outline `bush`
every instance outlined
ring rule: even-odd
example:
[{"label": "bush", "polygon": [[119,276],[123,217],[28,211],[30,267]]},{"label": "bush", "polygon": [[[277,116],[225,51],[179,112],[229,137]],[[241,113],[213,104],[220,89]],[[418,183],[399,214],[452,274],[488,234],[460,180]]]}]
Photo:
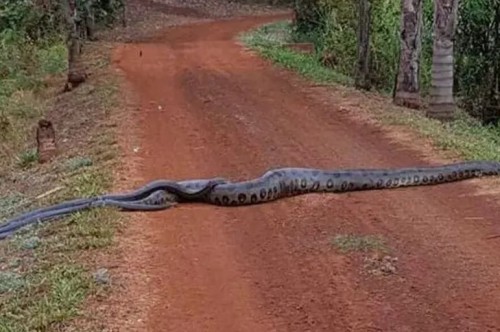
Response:
[{"label": "bush", "polygon": [[[308,13],[307,17],[312,17],[315,21],[313,25],[298,21],[295,28],[295,36],[297,40],[307,40],[315,43],[318,52],[332,54],[336,60],[335,70],[345,75],[355,76],[357,57],[357,34],[358,14],[357,2],[336,0],[322,0],[313,5],[309,1],[307,8]],[[371,79],[374,86],[378,89],[386,91],[392,90],[398,62],[399,50],[399,26],[400,0],[372,0],[371,51]],[[304,6],[296,8],[299,12]]]},{"label": "bush", "polygon": [[41,2],[37,2],[33,0],[0,0],[0,40],[6,40],[6,37],[13,35],[22,36],[29,40],[33,41],[46,40],[58,35],[63,31],[61,9],[58,1]]},{"label": "bush", "polygon": [[457,29],[455,56],[456,63],[455,86],[456,93],[459,98],[460,105],[467,109],[469,113],[481,119],[485,122],[492,122],[497,123],[500,117],[500,97],[499,93],[500,83],[500,14],[500,2],[492,0],[469,0],[460,2],[459,13],[459,22]]},{"label": "bush", "polygon": [[[336,71],[346,75],[353,76],[356,62],[356,53],[357,33],[356,26],[355,7],[352,2],[348,2],[331,0],[319,0],[314,3],[306,1],[301,5],[296,7],[298,14],[294,29],[294,39],[298,41],[309,41],[314,43],[318,52],[322,54],[330,54],[334,56],[337,61]],[[306,15],[301,15],[300,10],[306,10]],[[314,20],[309,23],[305,20]]]},{"label": "bush", "polygon": [[[472,0],[460,2],[459,15],[455,48],[455,91],[459,104],[470,114],[487,122],[496,122],[500,116],[500,16],[496,13],[500,12],[500,2],[492,0]],[[305,1],[298,2],[295,8],[298,17],[294,28],[295,40],[315,42],[317,51],[333,55],[336,60],[335,70],[345,75],[355,77],[357,46],[357,27],[358,23],[356,1],[327,0]],[[393,91],[399,58],[400,8],[400,0],[372,0],[371,51],[371,75],[372,85],[380,91],[389,92]],[[424,1],[421,67],[420,72],[421,92],[424,97],[430,91],[432,56],[433,1]]]}]

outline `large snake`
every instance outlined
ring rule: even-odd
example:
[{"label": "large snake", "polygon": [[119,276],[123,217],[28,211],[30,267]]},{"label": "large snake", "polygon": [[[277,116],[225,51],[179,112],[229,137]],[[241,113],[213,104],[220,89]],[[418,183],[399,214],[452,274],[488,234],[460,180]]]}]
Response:
[{"label": "large snake", "polygon": [[257,179],[239,182],[231,182],[222,178],[188,180],[179,182],[162,180],[154,181],[135,191],[127,194],[119,194],[105,195],[92,198],[78,199],[23,214],[0,225],[0,240],[10,236],[18,230],[27,225],[52,219],[85,209],[100,207],[116,207],[126,211],[149,211],[166,209],[180,202],[202,202],[224,206],[239,206],[269,202],[281,198],[309,193],[317,193],[326,192],[339,193],[364,190],[372,190],[414,186],[431,185],[459,181],[475,177],[500,175],[500,162],[492,161],[471,161],[438,166],[391,169],[354,169],[326,170],[307,168],[287,168],[271,169]]}]

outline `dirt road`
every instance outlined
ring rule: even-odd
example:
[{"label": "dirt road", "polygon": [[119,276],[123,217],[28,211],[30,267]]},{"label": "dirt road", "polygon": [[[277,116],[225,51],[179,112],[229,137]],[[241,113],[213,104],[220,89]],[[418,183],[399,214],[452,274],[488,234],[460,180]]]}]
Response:
[{"label": "dirt road", "polygon": [[[500,331],[500,242],[483,238],[493,232],[500,216],[494,195],[478,194],[475,184],[469,182],[430,187],[334,195],[313,194],[250,207],[226,208],[204,205],[188,205],[157,213],[144,214],[128,227],[127,269],[138,277],[129,289],[126,301],[129,307],[144,311],[137,330],[161,331]],[[287,166],[329,168],[426,165],[414,150],[390,140],[379,131],[353,118],[306,89],[306,83],[288,72],[277,69],[241,47],[233,38],[238,33],[272,18],[240,19],[171,28],[161,39],[141,44],[126,44],[115,50],[114,62],[126,77],[128,93],[137,99],[133,125],[125,135],[137,148],[139,178],[133,180],[134,185],[159,178],[183,179],[222,176],[236,181],[259,176],[269,168]],[[378,276],[367,273],[363,259],[368,253],[343,254],[331,244],[336,234],[381,235],[396,258],[396,273]]]}]

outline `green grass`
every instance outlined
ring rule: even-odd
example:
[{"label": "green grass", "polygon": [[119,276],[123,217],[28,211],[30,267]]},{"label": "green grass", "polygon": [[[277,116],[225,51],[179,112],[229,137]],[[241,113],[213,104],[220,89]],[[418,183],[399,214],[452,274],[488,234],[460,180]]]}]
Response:
[{"label": "green grass", "polygon": [[[94,283],[92,274],[85,262],[93,250],[106,248],[111,245],[118,220],[117,212],[111,209],[101,209],[81,212],[43,226],[35,225],[21,231],[12,239],[0,247],[0,254],[4,259],[0,264],[1,269],[0,278],[0,331],[32,331],[56,329],[58,326],[80,314],[80,307],[87,296],[103,287]],[[110,174],[98,168],[87,168],[84,172],[72,176],[65,185],[66,190],[51,200],[57,202],[76,197],[88,197],[104,192],[111,182]]]},{"label": "green grass", "polygon": [[28,203],[28,199],[22,194],[18,192],[13,192],[11,193],[3,193],[0,199],[0,211],[2,211],[3,216],[9,216],[19,210],[20,208]]},{"label": "green grass", "polygon": [[27,168],[33,165],[38,159],[38,154],[36,149],[28,149],[28,150],[21,152],[19,156],[18,155],[17,160],[19,167],[23,168]]},{"label": "green grass", "polygon": [[[480,123],[461,111],[457,120],[446,124],[425,117],[422,113],[408,109],[398,108],[390,104],[386,104],[382,107],[370,107],[369,113],[382,123],[410,128],[421,137],[429,139],[437,147],[450,152],[466,160],[493,160],[500,161],[500,128],[482,126]],[[317,55],[300,54],[283,47],[285,43],[292,41],[291,22],[283,21],[262,26],[254,30],[244,33],[241,37],[242,42],[252,49],[256,51],[264,57],[285,68],[295,71],[304,77],[313,81],[324,84],[341,85],[352,87],[353,79],[345,76],[321,65]],[[371,103],[367,96],[366,99],[367,107]]]},{"label": "green grass", "polygon": [[[60,89],[63,85],[57,82],[57,76],[65,67],[65,50],[56,44],[36,51],[35,56],[26,59],[37,59],[33,68],[27,62],[24,67],[18,64],[20,69],[0,78],[0,88],[10,83],[12,90],[8,94],[5,90],[0,93],[0,102],[5,102],[0,112],[8,122],[8,130],[0,132],[0,192],[0,220],[42,206],[47,206],[71,199],[94,196],[109,191],[112,181],[112,171],[115,161],[117,146],[115,137],[111,130],[112,126],[102,125],[103,121],[109,122],[109,112],[118,105],[116,80],[106,68],[109,62],[102,50],[88,51],[89,66],[97,78],[64,95],[53,94],[54,84]],[[0,241],[0,331],[51,331],[66,330],[76,317],[87,317],[85,302],[88,298],[107,290],[109,285],[97,283],[92,275],[100,267],[94,265],[96,252],[105,250],[114,244],[114,233],[120,225],[119,213],[112,209],[97,209],[77,213],[42,225],[31,225],[19,231],[13,238]],[[42,166],[38,165],[33,142],[32,130],[38,118],[50,111],[52,117],[62,117],[56,135],[60,142],[66,142],[56,159]],[[30,85],[17,78],[25,76],[34,78],[38,83]],[[56,83],[40,83],[47,74],[49,80],[56,78]],[[38,199],[37,195],[47,192],[51,193]],[[69,135],[63,128],[73,128]],[[18,181],[3,181],[12,178]]]},{"label": "green grass", "polygon": [[56,327],[58,323],[61,323],[78,313],[77,305],[85,298],[86,293],[91,286],[89,281],[84,277],[83,268],[75,264],[61,264],[46,273],[32,273],[24,281],[23,285],[16,292],[17,296],[11,298],[5,303],[0,306],[3,312],[4,306],[8,309],[8,315],[0,321],[0,331],[37,331],[46,330],[50,327]]},{"label": "green grass", "polygon": [[43,79],[48,75],[52,75],[64,72],[67,67],[67,52],[64,40],[55,41],[51,44],[47,45],[38,45],[26,40],[20,39],[13,41],[0,43],[0,97],[7,97],[20,90],[31,90],[43,87]]},{"label": "green grass", "polygon": [[347,85],[352,85],[354,80],[344,75],[329,69],[321,65],[319,57],[315,55],[310,55],[294,52],[283,46],[287,43],[292,42],[290,31],[290,23],[285,21],[263,26],[253,31],[249,34],[242,34],[241,39],[245,44],[258,51],[264,57],[271,60],[284,68],[296,71],[305,77],[324,84],[335,83],[339,83]]},{"label": "green grass", "polygon": [[65,166],[68,170],[73,171],[77,170],[84,167],[88,167],[93,165],[93,162],[91,158],[82,156],[78,156],[70,159],[66,161]]},{"label": "green grass", "polygon": [[479,121],[472,118],[463,112],[460,112],[457,120],[444,124],[438,121],[427,118],[419,113],[410,111],[397,112],[389,112],[385,111],[377,114],[379,119],[388,124],[399,125],[411,128],[418,133],[422,137],[430,139],[435,146],[445,151],[449,151],[457,155],[466,160],[493,160],[500,161],[500,127],[496,128],[493,126],[482,126]]},{"label": "green grass", "polygon": [[349,234],[340,234],[335,236],[332,240],[332,244],[344,253],[355,251],[356,252],[363,252],[376,251],[387,252],[388,250],[384,242],[380,237],[368,235],[364,236]]},{"label": "green grass", "polygon": [[21,39],[16,41],[0,43],[0,168],[5,168],[8,164],[17,163],[21,168],[29,167],[36,156],[29,151],[24,152],[13,160],[12,156],[21,150],[27,150],[27,140],[32,135],[26,135],[26,128],[30,127],[34,120],[38,119],[51,108],[50,99],[36,95],[40,92],[44,92],[47,87],[46,78],[63,73],[67,66],[67,59],[66,46],[62,40],[54,42],[48,45],[37,45]]}]

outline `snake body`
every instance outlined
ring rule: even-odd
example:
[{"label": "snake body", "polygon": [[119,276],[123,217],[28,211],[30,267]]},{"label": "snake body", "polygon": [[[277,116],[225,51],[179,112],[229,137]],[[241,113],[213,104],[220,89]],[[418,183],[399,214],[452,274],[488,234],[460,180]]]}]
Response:
[{"label": "snake body", "polygon": [[166,209],[174,205],[176,201],[181,199],[188,200],[193,200],[203,196],[217,184],[224,181],[218,178],[205,180],[191,180],[178,182],[163,180],[158,180],[151,182],[135,191],[127,194],[114,194],[95,197],[72,200],[48,207],[39,209],[23,214],[0,225],[0,240],[8,237],[12,235],[19,229],[30,224],[47,221],[52,219],[70,214],[75,212],[98,207],[116,207],[128,211],[149,211]]},{"label": "snake body", "polygon": [[449,182],[459,181],[474,177],[500,175],[500,162],[477,161],[479,162],[466,162],[434,167],[407,168],[395,169],[350,169],[329,171],[306,168],[286,168],[271,170],[259,178],[248,181],[235,183],[225,182],[217,185],[204,196],[207,202],[218,205],[229,206],[237,206],[269,202],[280,198],[310,193],[330,192],[337,193],[364,190],[387,189],[392,188],[413,186],[432,185]]},{"label": "snake body", "polygon": [[308,168],[287,168],[271,169],[258,178],[246,181],[232,182],[222,178],[202,179],[179,181],[156,180],[137,190],[126,194],[114,194],[68,201],[60,204],[23,214],[0,225],[0,239],[7,238],[26,225],[49,220],[82,210],[99,207],[114,207],[127,211],[150,211],[167,209],[178,202],[201,202],[223,206],[239,206],[263,203],[286,197],[310,193],[332,192],[337,193],[365,190],[375,190],[414,186],[433,185],[464,180],[475,177],[500,175],[500,162],[492,161],[472,161],[438,166],[391,169],[357,169],[327,170]]}]

